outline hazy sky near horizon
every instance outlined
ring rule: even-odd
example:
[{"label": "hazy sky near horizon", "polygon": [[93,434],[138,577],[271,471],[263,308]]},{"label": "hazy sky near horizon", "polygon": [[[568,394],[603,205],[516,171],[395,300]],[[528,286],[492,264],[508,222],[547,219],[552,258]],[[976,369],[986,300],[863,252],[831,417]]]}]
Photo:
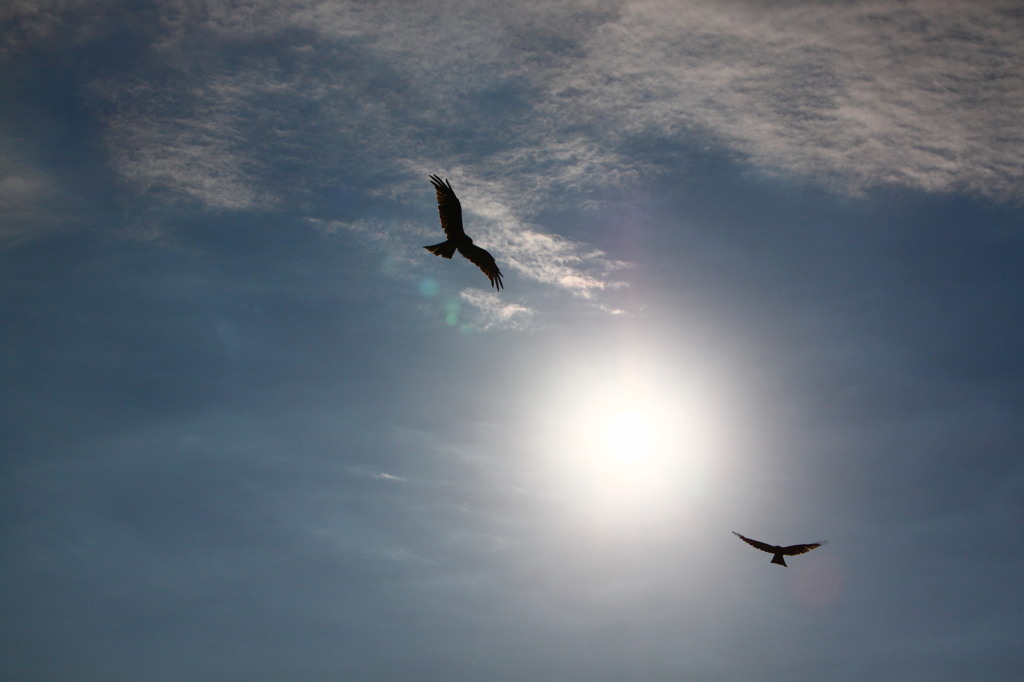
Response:
[{"label": "hazy sky near horizon", "polygon": [[[0,549],[0,678],[22,680],[564,680],[1016,680],[1024,666],[1024,303],[1024,12],[1016,2],[474,1],[13,0],[0,5]],[[429,173],[448,178],[462,201],[467,232],[498,259],[507,287],[498,294],[466,259],[440,260],[421,248],[442,239]],[[774,543],[831,542],[780,569],[730,531]]]}]

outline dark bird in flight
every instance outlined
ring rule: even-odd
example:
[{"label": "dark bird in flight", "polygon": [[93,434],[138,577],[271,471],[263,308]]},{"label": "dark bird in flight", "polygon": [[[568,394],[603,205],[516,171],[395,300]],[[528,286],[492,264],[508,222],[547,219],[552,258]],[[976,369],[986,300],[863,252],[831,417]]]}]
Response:
[{"label": "dark bird in flight", "polygon": [[806,553],[827,543],[827,540],[812,543],[795,545],[783,547],[771,545],[745,537],[737,532],[733,531],[733,533],[745,542],[755,548],[774,555],[770,563],[787,566],[782,556],[793,556]]},{"label": "dark bird in flight", "polygon": [[494,258],[485,250],[475,245],[465,233],[463,228],[461,204],[447,178],[443,183],[437,175],[431,175],[430,179],[435,188],[441,224],[447,238],[445,242],[423,247],[434,254],[449,259],[453,256],[456,250],[471,262],[479,267],[488,278],[493,286],[499,291],[503,288],[502,275]]}]

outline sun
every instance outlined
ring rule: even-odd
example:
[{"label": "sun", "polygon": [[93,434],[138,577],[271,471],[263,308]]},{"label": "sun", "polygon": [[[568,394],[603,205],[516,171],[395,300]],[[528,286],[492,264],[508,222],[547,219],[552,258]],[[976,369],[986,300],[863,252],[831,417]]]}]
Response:
[{"label": "sun", "polygon": [[657,427],[642,409],[634,407],[619,410],[608,419],[603,428],[603,447],[611,457],[627,462],[642,460],[651,452],[659,437]]},{"label": "sun", "polygon": [[595,371],[593,364],[588,377],[578,373],[557,386],[545,408],[546,424],[538,438],[544,469],[544,480],[554,487],[554,500],[572,515],[598,527],[628,529],[631,533],[669,517],[707,484],[719,448],[718,417],[711,405],[701,399],[699,386],[691,382],[688,392],[673,384],[670,375],[633,367],[620,371]]},{"label": "sun", "polygon": [[677,475],[680,463],[674,445],[676,440],[671,416],[671,403],[652,386],[627,382],[611,381],[591,388],[575,398],[570,406],[563,407],[563,416],[551,441],[557,445],[549,457],[549,464],[554,470],[554,479],[565,487],[565,501],[579,512],[599,519],[611,514],[620,521],[639,515],[640,511],[666,498]]}]

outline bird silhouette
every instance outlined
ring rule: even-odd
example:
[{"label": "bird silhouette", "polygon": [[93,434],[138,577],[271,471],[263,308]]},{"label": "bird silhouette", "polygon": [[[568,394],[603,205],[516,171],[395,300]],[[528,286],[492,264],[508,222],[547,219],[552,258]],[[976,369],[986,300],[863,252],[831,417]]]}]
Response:
[{"label": "bird silhouette", "polygon": [[441,224],[447,238],[445,242],[423,247],[432,253],[447,259],[451,259],[456,250],[471,262],[479,267],[488,278],[493,286],[499,291],[503,288],[502,275],[494,259],[489,252],[475,245],[463,230],[461,203],[447,179],[443,181],[436,175],[430,175],[431,182],[435,188]]},{"label": "bird silhouette", "polygon": [[774,555],[770,563],[780,565],[786,567],[787,565],[782,556],[793,556],[806,553],[827,543],[827,540],[812,543],[787,546],[785,547],[772,545],[745,537],[737,532],[733,531],[735,535],[748,544],[755,548]]}]

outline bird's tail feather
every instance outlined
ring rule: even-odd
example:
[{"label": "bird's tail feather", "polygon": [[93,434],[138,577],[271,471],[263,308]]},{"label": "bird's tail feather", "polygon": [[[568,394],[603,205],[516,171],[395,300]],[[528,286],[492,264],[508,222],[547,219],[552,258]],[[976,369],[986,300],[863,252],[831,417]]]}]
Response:
[{"label": "bird's tail feather", "polygon": [[423,247],[434,254],[448,259],[452,258],[456,250],[456,245],[451,241],[447,241],[437,244]]},{"label": "bird's tail feather", "polygon": [[772,559],[770,563],[780,565],[784,567],[787,567],[782,554],[775,554]]}]

